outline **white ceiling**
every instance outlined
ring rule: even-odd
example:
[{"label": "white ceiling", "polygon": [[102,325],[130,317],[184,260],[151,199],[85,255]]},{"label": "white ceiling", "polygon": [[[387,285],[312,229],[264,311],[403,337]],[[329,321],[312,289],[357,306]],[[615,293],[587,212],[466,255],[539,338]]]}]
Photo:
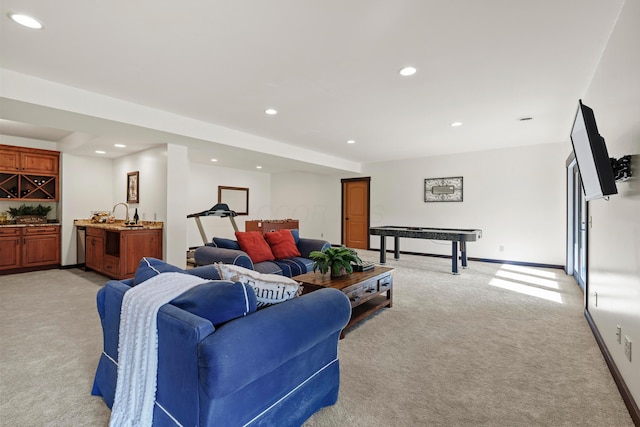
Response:
[{"label": "white ceiling", "polygon": [[[567,142],[578,100],[586,91],[624,0],[347,0],[123,1],[1,0],[1,68],[99,94],[350,161],[362,163],[538,144]],[[0,122],[1,133],[51,141],[75,141],[64,149],[76,154],[89,155],[104,145],[112,158],[159,143],[142,132],[92,134],[78,128],[28,130],[13,120]],[[301,164],[285,158],[236,149],[213,137],[200,140],[190,155],[207,161],[210,156],[234,158],[233,166],[252,168],[262,160],[276,169]],[[44,23],[42,31],[23,28],[6,18],[9,12],[27,13]],[[0,82],[3,119],[15,117],[10,100]],[[401,77],[397,71],[408,64],[419,69],[413,77]],[[129,146],[120,152],[111,147],[116,140]],[[264,115],[265,108],[277,108],[277,116]],[[453,121],[463,121],[462,127],[450,127]]]}]

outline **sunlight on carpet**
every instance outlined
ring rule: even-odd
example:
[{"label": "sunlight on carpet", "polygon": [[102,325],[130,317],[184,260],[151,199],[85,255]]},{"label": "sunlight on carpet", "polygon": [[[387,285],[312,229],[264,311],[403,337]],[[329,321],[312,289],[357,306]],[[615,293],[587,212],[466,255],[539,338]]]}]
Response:
[{"label": "sunlight on carpet", "polygon": [[564,303],[562,294],[558,291],[560,288],[559,281],[541,277],[556,277],[555,273],[527,267],[505,264],[495,273],[495,277],[489,281],[489,285],[508,290],[562,304]]}]

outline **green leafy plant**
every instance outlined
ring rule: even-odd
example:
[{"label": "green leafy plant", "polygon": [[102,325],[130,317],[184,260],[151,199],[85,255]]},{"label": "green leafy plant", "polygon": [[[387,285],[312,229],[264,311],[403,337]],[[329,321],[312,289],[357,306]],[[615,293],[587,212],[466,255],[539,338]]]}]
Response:
[{"label": "green leafy plant", "polygon": [[14,218],[21,216],[31,215],[40,216],[47,216],[50,211],[51,211],[52,207],[50,206],[44,206],[40,204],[37,206],[23,204],[16,208],[10,208],[6,211]]},{"label": "green leafy plant", "polygon": [[331,276],[335,277],[346,273],[350,274],[353,272],[353,268],[352,264],[362,265],[362,261],[354,250],[343,246],[337,247],[328,247],[320,251],[312,251],[310,254],[310,258],[314,261],[313,268],[314,272],[319,269],[322,274],[324,274],[331,269]]}]

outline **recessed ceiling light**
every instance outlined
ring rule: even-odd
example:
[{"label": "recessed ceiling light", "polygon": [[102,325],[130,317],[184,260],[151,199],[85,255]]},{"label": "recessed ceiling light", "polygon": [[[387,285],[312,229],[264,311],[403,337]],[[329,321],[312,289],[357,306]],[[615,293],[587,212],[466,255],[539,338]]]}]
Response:
[{"label": "recessed ceiling light", "polygon": [[354,140],[348,140],[347,143],[350,144],[355,144],[356,141]]},{"label": "recessed ceiling light", "polygon": [[35,19],[29,16],[21,14],[10,13],[8,16],[10,19],[19,24],[32,29],[42,29],[43,25]]},{"label": "recessed ceiling light", "polygon": [[114,147],[120,148],[124,148],[127,146],[123,144],[114,144]]},{"label": "recessed ceiling light", "polygon": [[276,110],[272,108],[269,108],[265,110],[265,114],[270,115],[275,115],[277,114],[277,110]]},{"label": "recessed ceiling light", "polygon": [[400,75],[405,76],[410,76],[414,75],[417,71],[416,67],[408,66],[403,68],[399,71],[399,72]]},{"label": "recessed ceiling light", "polygon": [[106,152],[101,150],[96,150],[95,153],[100,154],[106,154]]},{"label": "recessed ceiling light", "polygon": [[458,121],[454,122],[453,122],[449,125],[452,127],[458,127],[462,126],[463,123]]},{"label": "recessed ceiling light", "polygon": [[215,158],[211,158],[210,161],[212,162],[216,162],[219,160]]},{"label": "recessed ceiling light", "polygon": [[526,116],[518,118],[519,121],[526,121],[533,120],[533,117],[529,116]]},{"label": "recessed ceiling light", "polygon": [[262,166],[258,165],[257,167],[256,165],[256,169],[262,169]]}]

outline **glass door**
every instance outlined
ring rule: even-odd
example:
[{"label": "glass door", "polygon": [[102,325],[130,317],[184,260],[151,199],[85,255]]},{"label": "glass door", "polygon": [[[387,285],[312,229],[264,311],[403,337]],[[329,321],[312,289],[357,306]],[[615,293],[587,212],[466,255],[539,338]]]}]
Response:
[{"label": "glass door", "polygon": [[582,186],[579,171],[574,157],[569,163],[567,177],[568,190],[567,194],[568,198],[568,245],[567,249],[568,273],[573,275],[584,292],[587,280],[587,246],[588,242],[587,235],[588,211],[587,204]]}]

